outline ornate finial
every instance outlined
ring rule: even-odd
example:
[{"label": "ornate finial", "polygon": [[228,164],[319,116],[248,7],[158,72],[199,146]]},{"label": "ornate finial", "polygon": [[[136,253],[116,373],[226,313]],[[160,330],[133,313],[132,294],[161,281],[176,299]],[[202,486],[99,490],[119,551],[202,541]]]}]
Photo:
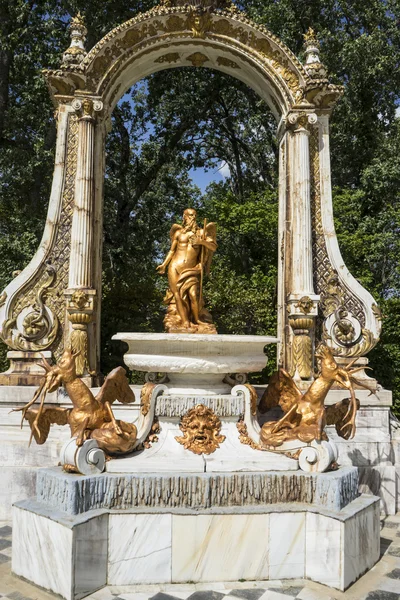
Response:
[{"label": "ornate finial", "polygon": [[320,44],[313,28],[310,27],[303,37],[304,39],[304,44],[307,50],[310,46],[311,46],[315,47],[319,49],[320,49]]},{"label": "ornate finial", "polygon": [[306,57],[305,68],[309,76],[313,79],[326,79],[327,73],[325,66],[321,62],[319,54],[320,50],[320,44],[314,30],[310,27],[306,34],[304,34],[304,45]]},{"label": "ornate finial", "polygon": [[80,12],[76,16],[71,18],[69,27],[70,29],[71,43],[69,48],[64,52],[62,62],[63,65],[76,65],[80,63],[86,55],[85,45],[87,30],[84,23],[84,19]]}]

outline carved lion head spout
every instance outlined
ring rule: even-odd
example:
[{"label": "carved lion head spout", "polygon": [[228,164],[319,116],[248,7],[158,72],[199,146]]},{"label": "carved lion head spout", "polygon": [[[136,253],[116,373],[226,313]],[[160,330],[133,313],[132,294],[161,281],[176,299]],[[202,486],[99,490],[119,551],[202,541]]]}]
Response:
[{"label": "carved lion head spout", "polygon": [[180,428],[184,435],[175,439],[187,449],[196,454],[210,454],[214,452],[225,439],[225,436],[220,435],[221,426],[221,422],[217,415],[210,409],[205,406],[200,404],[188,412],[181,420]]}]

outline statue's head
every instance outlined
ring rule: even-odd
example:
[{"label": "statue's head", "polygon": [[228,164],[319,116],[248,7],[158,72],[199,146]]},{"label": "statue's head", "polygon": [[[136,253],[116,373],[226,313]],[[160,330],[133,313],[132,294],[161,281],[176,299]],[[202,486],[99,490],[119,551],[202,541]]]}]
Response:
[{"label": "statue's head", "polygon": [[183,225],[186,227],[190,227],[196,223],[196,220],[197,212],[195,209],[191,208],[187,208],[183,213]]}]

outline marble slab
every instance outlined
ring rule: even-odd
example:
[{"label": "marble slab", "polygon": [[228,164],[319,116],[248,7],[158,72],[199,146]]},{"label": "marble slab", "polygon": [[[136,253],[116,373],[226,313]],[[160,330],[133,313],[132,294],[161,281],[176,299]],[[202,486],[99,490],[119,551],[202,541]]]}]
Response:
[{"label": "marble slab", "polygon": [[307,513],[306,520],[306,562],[305,577],[332,587],[341,589],[342,581],[342,563],[341,559],[342,547],[342,530],[340,521],[319,514],[311,513]]},{"label": "marble slab", "polygon": [[343,558],[342,577],[342,586],[345,590],[348,587],[375,564],[379,560],[380,550],[380,528],[379,505],[376,503],[355,515],[344,524],[342,522],[342,534],[344,554]]},{"label": "marble slab", "polygon": [[173,515],[172,530],[172,582],[203,581],[233,581],[242,579],[251,580],[269,579],[268,560],[268,546],[269,514],[265,515],[205,515],[189,516]]},{"label": "marble slab", "polygon": [[109,473],[170,473],[171,471],[179,473],[201,473],[205,471],[205,463],[202,455],[197,455],[187,450],[175,440],[175,437],[183,435],[178,426],[178,418],[173,421],[163,421],[160,433],[158,435],[158,441],[152,444],[150,448],[142,452],[137,452],[132,455],[109,461],[106,465],[106,471]]},{"label": "marble slab", "polygon": [[221,435],[225,436],[224,442],[211,455],[204,455],[206,472],[212,473],[219,472],[238,472],[240,471],[249,472],[282,471],[287,472],[298,470],[298,461],[281,454],[256,450],[247,445],[241,444],[237,427],[237,421],[222,420]]},{"label": "marble slab", "polygon": [[72,558],[72,552],[73,532],[54,521],[14,506],[13,514],[12,572],[44,588],[60,595],[68,600],[72,600],[73,577]]},{"label": "marble slab", "polygon": [[159,515],[111,514],[109,521],[109,552],[108,585],[124,585],[162,583],[171,583],[171,576],[172,514]]},{"label": "marble slab", "polygon": [[283,579],[304,578],[305,574],[305,549],[306,527],[306,513],[270,513],[269,541],[269,578],[273,580]]},{"label": "marble slab", "polygon": [[77,600],[107,584],[120,586],[157,583],[161,585],[194,581],[201,583],[241,580],[256,581],[305,577],[342,590],[379,559],[379,498],[362,495],[342,509],[335,511],[315,506],[288,504],[250,508],[236,507],[227,512],[200,510],[190,514],[187,510],[146,511],[98,511],[72,516],[32,501],[26,501],[15,507],[15,544],[13,566],[16,573],[70,600]]},{"label": "marble slab", "polygon": [[75,600],[82,598],[90,594],[106,585],[107,581],[108,545],[108,526],[109,516],[105,514],[90,519],[86,522],[77,525],[73,530],[73,545],[71,549],[73,561],[72,565],[73,571],[73,596]]}]

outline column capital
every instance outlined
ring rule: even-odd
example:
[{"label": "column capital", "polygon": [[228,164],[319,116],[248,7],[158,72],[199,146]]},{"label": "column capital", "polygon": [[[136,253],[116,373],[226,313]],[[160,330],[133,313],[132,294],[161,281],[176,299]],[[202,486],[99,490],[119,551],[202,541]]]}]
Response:
[{"label": "column capital", "polygon": [[102,101],[97,98],[83,97],[77,97],[72,101],[71,105],[80,120],[95,121],[103,112],[104,106]]},{"label": "column capital", "polygon": [[320,300],[320,296],[316,294],[290,294],[287,302],[287,306],[288,312],[291,317],[297,317],[295,316],[303,317],[307,315],[314,317],[318,316],[318,304]]},{"label": "column capital", "polygon": [[316,113],[308,111],[298,111],[294,112],[290,112],[287,116],[286,119],[287,128],[295,132],[305,131],[309,132],[311,126],[313,126],[318,122],[318,118]]}]

